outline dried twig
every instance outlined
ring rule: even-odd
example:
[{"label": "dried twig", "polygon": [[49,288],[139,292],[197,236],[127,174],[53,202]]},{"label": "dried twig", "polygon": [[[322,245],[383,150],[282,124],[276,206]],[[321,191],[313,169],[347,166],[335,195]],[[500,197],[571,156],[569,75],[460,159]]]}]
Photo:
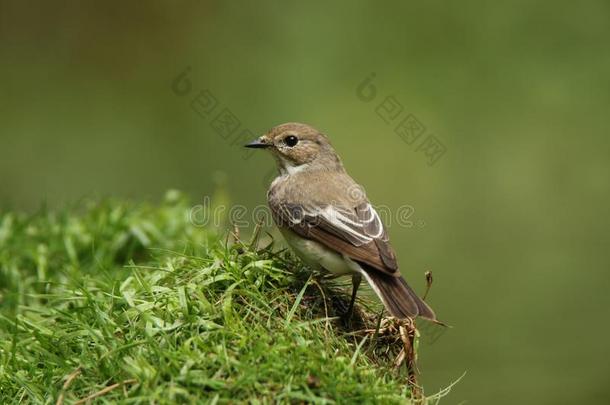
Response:
[{"label": "dried twig", "polygon": [[325,315],[325,320],[326,318],[325,325],[325,334],[327,334],[329,326],[330,326],[329,319],[329,314],[328,310],[327,299],[323,288],[314,277],[312,281],[314,285],[318,288],[322,296],[324,305]]},{"label": "dried twig", "polygon": [[426,289],[424,294],[422,298],[422,300],[426,301],[427,296],[431,289],[433,282],[433,278],[432,273],[431,271],[427,271],[425,272],[426,284]]},{"label": "dried twig", "polygon": [[82,370],[80,366],[79,367],[67,376],[62,388],[61,392],[56,402],[56,405],[62,405],[64,400],[65,392],[69,387],[74,380],[79,376]]},{"label": "dried twig", "polygon": [[404,361],[406,356],[405,348],[402,348],[395,360],[394,363],[394,370],[397,371],[399,371],[398,370]]},{"label": "dried twig", "polygon": [[423,393],[421,388],[418,383],[417,376],[418,371],[417,369],[415,348],[414,344],[417,331],[414,320],[408,318],[399,327],[401,339],[403,341],[405,354],[408,378],[407,382],[412,392],[412,396],[416,403],[420,403],[423,399]]},{"label": "dried twig", "polygon": [[232,236],[234,237],[235,243],[241,243],[240,234],[240,230],[237,224],[233,223],[233,229]]},{"label": "dried twig", "polygon": [[250,248],[254,250],[254,251],[258,251],[258,245],[263,223],[260,219],[259,221],[257,221],[249,244]]},{"label": "dried twig", "polygon": [[80,405],[90,401],[98,397],[102,396],[115,389],[119,387],[124,386],[128,384],[132,384],[138,381],[134,379],[129,379],[106,387],[103,389],[93,394],[74,403],[74,405]]}]

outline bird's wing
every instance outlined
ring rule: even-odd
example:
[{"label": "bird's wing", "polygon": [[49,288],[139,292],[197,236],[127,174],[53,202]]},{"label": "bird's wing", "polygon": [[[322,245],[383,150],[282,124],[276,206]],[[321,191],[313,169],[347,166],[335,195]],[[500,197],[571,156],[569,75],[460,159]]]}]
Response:
[{"label": "bird's wing", "polygon": [[366,201],[351,209],[335,205],[305,205],[275,202],[270,204],[273,215],[278,225],[286,227],[305,238],[314,240],[358,262],[364,263],[377,270],[390,275],[400,276],[395,254],[389,243],[389,239],[379,215],[369,202]]}]

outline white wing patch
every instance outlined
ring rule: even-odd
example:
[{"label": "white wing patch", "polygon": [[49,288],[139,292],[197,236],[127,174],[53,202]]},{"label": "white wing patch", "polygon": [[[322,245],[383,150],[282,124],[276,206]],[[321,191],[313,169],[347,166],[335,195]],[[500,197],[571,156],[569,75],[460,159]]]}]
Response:
[{"label": "white wing patch", "polygon": [[335,229],[350,236],[350,240],[357,245],[366,244],[381,237],[384,233],[383,225],[378,214],[371,204],[367,204],[360,212],[348,212],[337,207],[333,206],[326,206],[318,215],[331,225]]},{"label": "white wing patch", "polygon": [[343,238],[356,246],[361,246],[369,243],[375,240],[380,239],[384,241],[388,240],[383,224],[378,213],[370,203],[364,203],[353,209],[348,209],[334,205],[329,205],[322,207],[318,205],[294,206],[282,206],[282,217],[293,225],[306,224],[310,227],[320,227]]}]

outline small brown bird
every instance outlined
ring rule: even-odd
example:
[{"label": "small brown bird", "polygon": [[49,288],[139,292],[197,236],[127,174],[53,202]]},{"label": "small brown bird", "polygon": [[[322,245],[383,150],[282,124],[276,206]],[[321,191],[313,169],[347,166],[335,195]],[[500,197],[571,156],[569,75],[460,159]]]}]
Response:
[{"label": "small brown bird", "polygon": [[363,190],[346,172],[341,161],[326,136],[308,125],[299,123],[287,123],[278,126],[245,147],[270,150],[277,162],[280,174],[273,182],[268,192],[268,201],[274,220],[290,246],[305,263],[314,268],[321,268],[336,275],[352,275],[353,289],[347,315],[351,315],[358,288],[363,275],[393,317],[402,319],[420,316],[435,321],[435,313],[409,286],[400,274],[396,257],[379,216],[368,200]]}]

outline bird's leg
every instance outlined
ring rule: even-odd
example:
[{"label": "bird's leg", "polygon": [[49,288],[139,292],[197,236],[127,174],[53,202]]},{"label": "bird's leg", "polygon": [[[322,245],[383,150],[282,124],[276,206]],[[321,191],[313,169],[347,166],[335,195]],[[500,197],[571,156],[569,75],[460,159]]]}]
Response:
[{"label": "bird's leg", "polygon": [[358,288],[361,282],[362,277],[361,274],[357,273],[352,275],[352,293],[350,303],[347,311],[345,317],[348,321],[351,320],[352,315],[357,293]]}]

